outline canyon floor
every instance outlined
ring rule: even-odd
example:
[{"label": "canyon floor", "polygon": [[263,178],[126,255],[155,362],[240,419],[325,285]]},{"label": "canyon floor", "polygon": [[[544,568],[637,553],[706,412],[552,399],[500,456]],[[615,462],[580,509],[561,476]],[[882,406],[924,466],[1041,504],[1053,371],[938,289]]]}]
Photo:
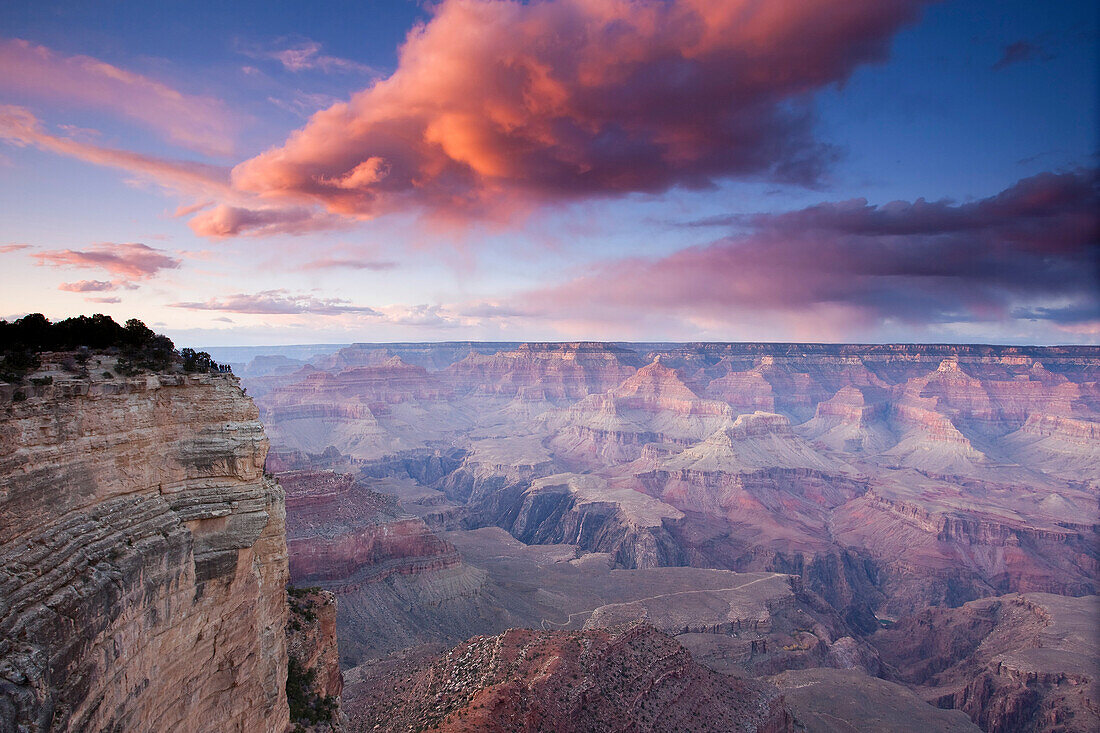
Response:
[{"label": "canyon floor", "polygon": [[[1100,349],[1093,347],[890,346],[767,344],[446,344],[356,344],[305,359],[253,352],[235,365],[272,442],[266,465],[287,493],[287,539],[292,583],[329,590],[338,600],[336,623],[350,729],[529,729],[594,730],[610,715],[643,730],[721,730],[740,719],[743,730],[1097,730],[1100,726],[1096,595],[1100,581]],[[397,715],[380,703],[397,691],[411,702]],[[714,700],[707,706],[682,691],[685,685]],[[632,707],[624,690],[650,690]],[[233,362],[235,351],[215,352],[217,360]]]}]

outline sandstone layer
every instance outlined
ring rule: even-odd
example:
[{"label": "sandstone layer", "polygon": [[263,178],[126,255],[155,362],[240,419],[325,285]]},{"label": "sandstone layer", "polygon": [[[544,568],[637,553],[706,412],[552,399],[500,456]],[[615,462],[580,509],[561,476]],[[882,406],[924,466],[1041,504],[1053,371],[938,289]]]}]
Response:
[{"label": "sandstone layer", "polygon": [[285,624],[287,567],[282,489],[262,472],[268,444],[254,406],[229,374],[161,374],[127,378],[62,379],[31,388],[25,400],[12,402],[8,393],[0,410],[0,728],[7,730],[98,730],[259,731],[281,730],[287,725]]}]

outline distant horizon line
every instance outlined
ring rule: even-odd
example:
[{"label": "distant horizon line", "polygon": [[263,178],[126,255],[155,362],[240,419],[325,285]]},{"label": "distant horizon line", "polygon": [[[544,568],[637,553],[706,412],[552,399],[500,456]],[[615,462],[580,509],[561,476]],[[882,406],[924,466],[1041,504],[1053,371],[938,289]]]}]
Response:
[{"label": "distant horizon line", "polygon": [[464,340],[356,341],[347,342],[238,345],[201,345],[193,348],[231,349],[351,347],[357,346],[474,345],[512,345],[539,344],[554,345],[583,344],[606,345],[757,345],[784,346],[843,346],[866,347],[906,346],[987,348],[1004,349],[1018,348],[1039,349],[1078,348],[1100,349],[1100,344],[1074,343],[1057,343],[1053,344],[1021,343],[889,341],[775,341],[753,340],[690,340],[686,341],[664,340],[560,340],[514,340],[504,341],[468,339]]}]

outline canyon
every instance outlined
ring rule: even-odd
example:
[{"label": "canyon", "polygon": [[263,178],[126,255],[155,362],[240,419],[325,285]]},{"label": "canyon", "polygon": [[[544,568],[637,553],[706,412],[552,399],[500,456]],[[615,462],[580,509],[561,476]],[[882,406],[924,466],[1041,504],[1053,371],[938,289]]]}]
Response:
[{"label": "canyon", "polygon": [[[316,502],[321,484],[343,478],[347,498],[301,515],[316,528],[290,538],[291,570],[341,598],[337,623],[349,710],[370,711],[372,690],[398,683],[434,702],[413,715],[458,730],[484,712],[469,701],[499,686],[488,677],[458,703],[425,680],[454,661],[447,651],[475,636],[501,649],[537,647],[565,660],[554,632],[622,634],[637,624],[669,638],[711,671],[784,689],[793,726],[830,731],[830,719],[1001,731],[1026,718],[1029,730],[1088,730],[1096,718],[1095,653],[1087,651],[1089,673],[1044,676],[1084,692],[1015,693],[996,673],[988,673],[990,694],[944,689],[907,670],[892,638],[917,638],[921,613],[965,613],[997,598],[1096,598],[1100,568],[1098,442],[1100,421],[1100,350],[1093,347],[1011,347],[938,345],[449,343],[354,345],[306,361],[283,358],[274,372],[253,361],[236,364],[274,441],[272,471],[287,477],[288,515]],[[507,715],[544,715],[509,700],[514,691],[489,695]],[[314,472],[313,488],[296,486],[294,471]],[[512,638],[515,627],[552,635]],[[341,517],[339,502],[366,507]],[[952,680],[987,673],[968,667]]]},{"label": "canyon", "polygon": [[1100,553],[1100,348],[925,345],[457,343],[359,345],[312,352],[255,352],[228,373],[162,370],[122,377],[109,355],[75,376],[49,353],[26,385],[0,384],[0,728],[7,730],[613,730],[891,730],[1086,731],[1100,724],[1096,630]]}]

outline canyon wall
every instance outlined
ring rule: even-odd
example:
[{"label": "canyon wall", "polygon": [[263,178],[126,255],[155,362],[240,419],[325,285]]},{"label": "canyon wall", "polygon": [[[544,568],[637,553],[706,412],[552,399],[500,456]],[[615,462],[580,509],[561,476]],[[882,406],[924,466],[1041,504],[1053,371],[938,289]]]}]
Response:
[{"label": "canyon wall", "polygon": [[263,470],[268,444],[255,407],[229,374],[162,374],[123,378],[96,375],[83,379],[55,377],[52,384],[21,389],[24,399],[13,400],[14,388],[0,385],[0,730],[73,730],[282,731],[288,724],[286,624],[287,559],[283,491]]}]

